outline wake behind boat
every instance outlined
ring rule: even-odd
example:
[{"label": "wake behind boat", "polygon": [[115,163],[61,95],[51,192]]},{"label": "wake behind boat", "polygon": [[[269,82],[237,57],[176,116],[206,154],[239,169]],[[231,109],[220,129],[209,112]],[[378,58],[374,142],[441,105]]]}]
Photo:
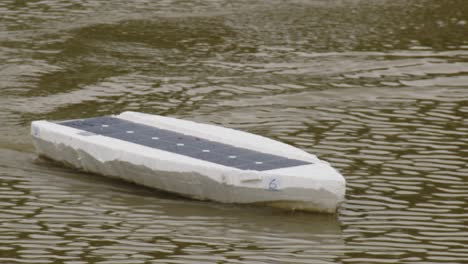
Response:
[{"label": "wake behind boat", "polygon": [[134,112],[125,112],[119,115],[54,122],[50,121],[33,121],[31,129],[32,138],[38,154],[82,170],[125,180],[153,188],[171,192],[197,199],[243,204],[260,203],[287,209],[326,212],[335,212],[340,203],[344,200],[345,188],[345,178],[325,161],[319,160],[316,156],[286,144],[254,134],[232,129],[173,118]]}]

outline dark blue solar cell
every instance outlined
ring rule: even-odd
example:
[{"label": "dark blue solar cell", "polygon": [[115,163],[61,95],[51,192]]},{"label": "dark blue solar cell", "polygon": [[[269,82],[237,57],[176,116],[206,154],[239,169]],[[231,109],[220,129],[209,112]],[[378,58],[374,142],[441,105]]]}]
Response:
[{"label": "dark blue solar cell", "polygon": [[213,151],[218,151],[222,149],[231,147],[233,147],[226,144],[224,144],[207,140],[198,140],[200,141],[193,142],[189,142],[190,145],[197,148],[202,149]]},{"label": "dark blue solar cell", "polygon": [[60,122],[59,124],[129,142],[187,156],[210,162],[240,169],[261,171],[310,164],[310,162],[285,158],[285,157],[264,153],[204,139],[168,130],[158,128],[112,117],[99,117],[95,118],[83,119]]},{"label": "dark blue solar cell", "polygon": [[213,152],[212,151],[208,152],[202,150],[201,152],[194,153],[190,153],[188,156],[203,160],[208,161],[219,164],[232,167],[237,167],[243,164],[245,164],[249,162],[248,160],[244,159],[241,157],[233,155],[224,155],[219,153]]},{"label": "dark blue solar cell", "polygon": [[[172,142],[160,140],[161,141],[155,142],[156,141],[147,142],[147,144],[142,144],[143,145],[171,152],[188,156],[190,154],[199,152],[201,150],[185,145],[184,143],[176,142]],[[133,142],[141,145],[141,141],[139,142]]]},{"label": "dark blue solar cell", "polygon": [[124,120],[120,120],[115,118],[105,117],[99,117],[97,118],[83,119],[67,121],[60,123],[63,125],[83,130],[94,133],[103,135],[111,133],[115,133],[117,131],[121,131],[125,127],[129,127],[129,123]]}]

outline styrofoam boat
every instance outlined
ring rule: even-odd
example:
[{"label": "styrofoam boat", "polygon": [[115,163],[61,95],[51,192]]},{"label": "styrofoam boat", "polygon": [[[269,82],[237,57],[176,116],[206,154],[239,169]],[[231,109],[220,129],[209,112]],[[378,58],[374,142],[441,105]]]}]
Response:
[{"label": "styrofoam boat", "polygon": [[316,156],[289,145],[257,135],[232,129],[173,118],[134,112],[125,112],[120,115],[53,122],[49,121],[32,121],[31,134],[38,154],[82,170],[120,179],[193,198],[229,203],[247,204],[258,203],[295,210],[334,212],[344,199],[345,189],[345,180],[341,174],[324,161],[319,160]]}]

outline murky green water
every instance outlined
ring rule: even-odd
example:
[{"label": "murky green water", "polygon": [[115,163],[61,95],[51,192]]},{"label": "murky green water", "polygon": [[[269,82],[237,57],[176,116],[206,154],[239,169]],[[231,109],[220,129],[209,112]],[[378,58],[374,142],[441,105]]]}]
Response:
[{"label": "murky green water", "polygon": [[[464,0],[340,0],[231,1],[161,0],[110,1],[100,0],[1,0],[0,5],[0,263],[246,263],[463,263],[468,257],[468,2]],[[313,153],[333,164],[347,179],[347,200],[336,216],[286,212],[268,208],[217,204],[183,199],[129,184],[78,172],[36,159],[29,135],[29,122],[39,119],[67,119],[119,113],[125,109],[178,117],[241,129],[281,140]]]}]

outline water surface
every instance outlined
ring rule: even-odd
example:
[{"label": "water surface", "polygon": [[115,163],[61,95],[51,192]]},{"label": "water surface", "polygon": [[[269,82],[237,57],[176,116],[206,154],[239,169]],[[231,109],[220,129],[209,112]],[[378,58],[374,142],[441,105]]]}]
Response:
[{"label": "water surface", "polygon": [[[468,259],[468,23],[468,3],[464,0],[408,0],[288,1],[167,0],[163,1],[39,0],[3,0],[0,7],[0,263],[246,263],[462,263]],[[347,179],[347,200],[336,215],[294,213],[268,208],[220,204],[190,200],[133,185],[79,172],[36,158],[29,134],[30,121],[40,119],[69,119],[119,113],[126,110],[142,111],[231,127],[278,139],[315,154],[333,164]]]}]

